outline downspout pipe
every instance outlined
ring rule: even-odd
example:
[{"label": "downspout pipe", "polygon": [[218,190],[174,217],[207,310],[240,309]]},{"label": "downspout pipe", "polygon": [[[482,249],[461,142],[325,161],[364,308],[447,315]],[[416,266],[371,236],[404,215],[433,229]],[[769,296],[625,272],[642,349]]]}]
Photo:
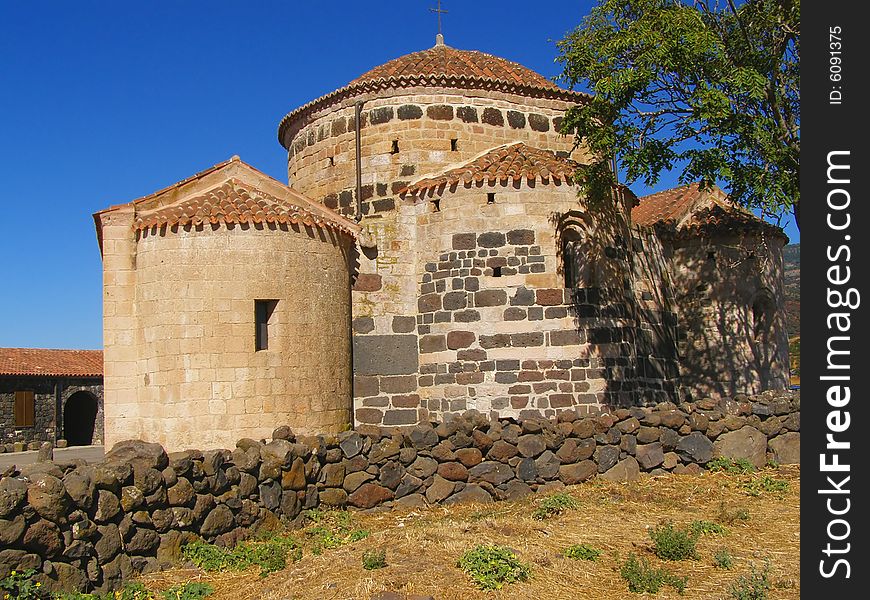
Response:
[{"label": "downspout pipe", "polygon": [[363,217],[361,207],[362,174],[361,169],[361,138],[360,134],[361,126],[361,114],[363,103],[364,102],[360,100],[355,103],[355,153],[356,175],[356,189],[355,193],[356,199],[356,211],[355,218],[356,222],[361,222]]}]

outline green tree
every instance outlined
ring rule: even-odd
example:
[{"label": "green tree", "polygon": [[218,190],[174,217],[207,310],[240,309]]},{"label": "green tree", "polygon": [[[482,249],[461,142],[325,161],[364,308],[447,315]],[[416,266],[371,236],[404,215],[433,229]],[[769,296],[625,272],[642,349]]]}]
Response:
[{"label": "green tree", "polygon": [[584,168],[579,177],[590,193],[601,193],[615,183],[610,161],[618,160],[628,182],[642,181],[653,186],[663,172],[681,167],[680,182],[700,181],[706,187],[723,180],[733,200],[745,206],[760,209],[768,216],[779,216],[791,209],[799,219],[800,104],[799,99],[799,2],[790,0],[747,0],[738,6],[730,0],[600,0],[580,26],[558,43],[564,80],[570,85],[584,84],[595,96],[569,110],[561,129],[584,141],[598,160]]}]

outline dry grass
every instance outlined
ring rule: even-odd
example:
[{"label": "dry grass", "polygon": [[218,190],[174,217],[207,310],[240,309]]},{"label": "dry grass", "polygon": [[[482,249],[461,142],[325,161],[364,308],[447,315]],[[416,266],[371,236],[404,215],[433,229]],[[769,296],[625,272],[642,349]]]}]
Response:
[{"label": "dry grass", "polygon": [[[770,561],[771,600],[799,597],[799,466],[765,469],[763,473],[790,482],[786,492],[748,496],[742,485],[753,477],[708,473],[698,476],[645,476],[637,482],[622,485],[595,481],[567,489],[581,507],[542,522],[531,518],[537,498],[483,505],[354,515],[354,526],[372,531],[369,538],[314,556],[306,549],[302,560],[262,580],[256,572],[204,574],[191,569],[170,571],[144,579],[146,585],[164,587],[187,580],[209,581],[215,588],[214,600],[247,599],[278,600],[366,600],[375,593],[384,590],[433,596],[436,600],[509,599],[559,600],[576,599],[613,600],[643,596],[630,593],[618,570],[631,551],[648,559],[653,566],[664,566],[679,576],[689,576],[684,596],[665,586],[655,598],[728,599],[728,586],[754,562],[758,567]],[[510,585],[497,592],[482,592],[454,565],[462,553],[480,543],[506,545],[532,566],[532,580]],[[668,518],[679,526],[701,519],[727,525],[727,535],[703,535],[697,544],[701,559],[663,563],[652,554],[648,529]],[[561,555],[568,546],[584,542],[604,551],[596,562],[570,560]],[[379,548],[385,549],[388,567],[368,572],[361,564],[364,551]],[[713,567],[713,553],[725,546],[735,558],[729,571]],[[748,512],[749,520],[732,519],[739,510]]]}]

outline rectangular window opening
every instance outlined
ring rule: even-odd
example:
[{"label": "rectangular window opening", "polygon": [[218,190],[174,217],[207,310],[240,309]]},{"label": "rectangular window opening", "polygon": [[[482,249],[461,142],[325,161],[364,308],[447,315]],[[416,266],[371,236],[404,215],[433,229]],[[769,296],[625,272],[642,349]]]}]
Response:
[{"label": "rectangular window opening", "polygon": [[490,192],[488,193],[487,194],[487,204],[494,204],[495,202],[495,194],[494,192]]},{"label": "rectangular window opening", "polygon": [[454,138],[452,139],[451,140],[451,151],[455,151],[454,152],[458,150],[458,139]]},{"label": "rectangular window opening", "polygon": [[16,427],[34,427],[35,402],[35,396],[34,391],[16,391],[15,396],[14,419]]},{"label": "rectangular window opening", "polygon": [[255,350],[257,351],[269,349],[269,323],[273,313],[277,305],[278,300],[255,300]]},{"label": "rectangular window opening", "polygon": [[495,266],[497,267],[493,267],[493,277],[501,277],[502,275],[502,267],[500,266]]},{"label": "rectangular window opening", "polygon": [[397,139],[392,141],[391,154],[398,154],[399,152],[399,143]]}]

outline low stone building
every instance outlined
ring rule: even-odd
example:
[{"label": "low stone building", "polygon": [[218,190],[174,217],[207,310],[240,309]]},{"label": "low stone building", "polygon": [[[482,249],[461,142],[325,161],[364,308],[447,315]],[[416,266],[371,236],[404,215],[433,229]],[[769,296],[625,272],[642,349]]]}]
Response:
[{"label": "low stone building", "polygon": [[[290,112],[279,124],[278,139],[287,152],[289,188],[236,161],[225,163],[156,194],[96,215],[104,257],[107,411],[112,438],[141,437],[170,446],[226,444],[241,436],[262,437],[278,422],[306,432],[359,424],[408,425],[476,409],[495,418],[596,412],[604,408],[786,387],[787,349],[782,320],[782,231],[731,205],[720,191],[689,186],[639,199],[622,186],[599,198],[583,195],[574,174],[589,158],[584,147],[560,130],[565,110],[589,97],[563,88],[517,63],[483,53],[447,47],[440,37],[434,47],[395,59]],[[274,334],[284,341],[266,355],[255,350],[260,313],[278,308],[278,323],[294,324]],[[271,215],[284,214],[287,201],[314,223],[306,232],[276,231]],[[350,399],[350,309],[352,313],[353,410]],[[258,204],[238,204],[241,193]]]},{"label": "low stone building", "polygon": [[70,445],[100,444],[103,440],[103,401],[102,352],[94,350],[71,350],[16,348],[0,348],[0,446],[4,451],[22,450],[32,445],[30,449],[35,449],[39,442],[64,440]]}]

